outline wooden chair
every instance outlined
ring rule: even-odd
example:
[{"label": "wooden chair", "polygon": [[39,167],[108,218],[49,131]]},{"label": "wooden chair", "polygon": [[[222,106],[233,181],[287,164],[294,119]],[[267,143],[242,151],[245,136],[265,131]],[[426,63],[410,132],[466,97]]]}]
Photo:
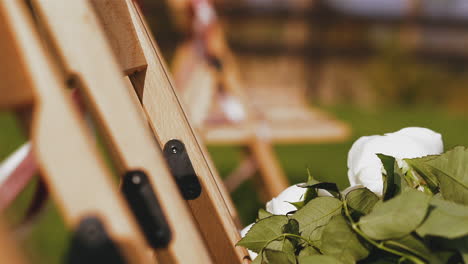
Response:
[{"label": "wooden chair", "polygon": [[[241,164],[239,171],[243,174],[234,173],[226,179],[227,188],[232,190],[243,180],[254,172],[250,167],[256,168],[260,171],[259,188],[263,188],[265,199],[276,196],[289,185],[277,161],[272,144],[277,143],[300,143],[333,142],[345,139],[350,134],[347,126],[316,109],[311,109],[305,99],[304,91],[294,85],[272,87],[268,86],[258,87],[252,82],[245,85],[240,77],[239,67],[225,40],[221,27],[208,0],[185,1],[169,1],[179,18],[191,8],[193,14],[191,38],[177,49],[174,61],[173,72],[187,111],[195,127],[199,129],[206,141],[211,144],[227,144],[247,146],[250,157]],[[242,63],[242,71],[248,72],[250,76],[266,70],[263,65],[254,65],[245,69]],[[276,73],[273,68],[263,75],[267,78]]]},{"label": "wooden chair", "polygon": [[[90,135],[66,93],[64,79],[46,52],[36,31],[33,19],[25,3],[21,1],[1,1],[0,6],[0,33],[2,37],[0,51],[2,59],[0,73],[2,80],[0,87],[2,96],[0,104],[1,108],[28,107],[33,111],[33,130],[30,135],[34,142],[35,154],[43,175],[70,229],[77,231],[81,225],[92,229],[88,232],[75,232],[78,236],[82,234],[84,239],[93,237],[92,228],[98,226],[103,228],[95,229],[97,235],[104,230],[116,243],[130,263],[154,263],[148,254],[142,234],[129,214],[124,202],[112,185],[109,172],[105,167],[94,145]],[[88,219],[98,224],[87,225]]]},{"label": "wooden chair", "polygon": [[[135,113],[131,118],[124,110],[118,111],[108,105],[112,103],[117,108],[125,104],[122,99],[133,99],[133,103],[141,103],[144,115],[149,123],[183,195],[187,199],[193,216],[215,263],[229,262],[236,263],[248,260],[246,250],[234,247],[240,237],[232,216],[236,217],[235,209],[218,178],[212,171],[212,165],[188,122],[175,94],[169,77],[156,45],[137,6],[131,1],[96,0],[92,2],[118,59],[122,70],[130,79],[125,92],[120,88],[121,96],[116,95],[118,86],[115,71],[109,65],[108,50],[105,51],[97,25],[91,25],[89,30],[92,34],[76,36],[76,32],[84,31],[76,11],[82,8],[73,4],[38,0],[37,5],[43,19],[48,21],[49,33],[55,45],[63,47],[59,56],[72,58],[66,68],[72,74],[78,77],[78,83],[83,83],[83,89],[89,97],[89,101],[94,104],[95,112],[100,111],[99,121],[106,123],[103,130],[113,138],[113,142],[120,141],[124,145],[126,130],[140,128],[140,133],[133,132],[132,143],[146,137],[142,129],[133,120],[139,120]],[[127,145],[128,150],[123,148],[116,154],[127,155],[120,158],[130,165],[150,171],[159,171],[154,188],[160,197],[162,205],[176,204],[165,199],[170,197],[171,188],[163,182],[164,177],[163,168],[153,169],[158,164],[156,155],[139,155]],[[173,240],[180,244],[198,240],[183,238],[183,232],[194,233],[179,227],[179,221],[186,221],[190,224],[187,217],[166,208],[169,223],[174,223],[173,232],[177,234],[179,229],[182,236]],[[84,47],[92,54],[100,54],[99,61],[79,56]],[[76,30],[61,26],[60,22],[64,16],[68,19],[75,17],[71,24],[76,25]],[[72,44],[72,40],[87,39],[89,43]],[[101,66],[112,69],[108,73],[101,71]],[[175,257],[179,258],[178,247],[174,246]],[[121,124],[112,129],[110,121]],[[196,261],[207,263],[202,257]],[[151,143],[147,142],[143,144],[150,147]],[[177,213],[179,220],[173,220]],[[55,9],[61,12],[48,12]],[[178,263],[188,263],[182,260]]]},{"label": "wooden chair", "polygon": [[189,167],[193,174],[197,176],[202,190],[199,197],[185,196],[188,201],[191,211],[206,242],[215,263],[234,263],[248,260],[248,254],[244,249],[234,247],[240,238],[236,223],[238,219],[235,208],[216,171],[203,144],[190,125],[174,90],[170,75],[167,70],[164,61],[139,9],[132,1],[94,0],[94,6],[100,18],[123,72],[128,76],[131,81],[130,91],[135,99],[139,99],[149,124],[166,157],[174,151],[174,147],[179,148],[186,153],[186,159],[176,162],[168,160],[172,172],[178,181],[180,189],[184,192],[184,182],[179,177],[184,176],[177,168]]},{"label": "wooden chair", "polygon": [[[0,34],[2,38],[0,52],[2,59],[0,74],[2,78],[0,89],[2,96],[0,102],[0,108],[30,107],[32,114],[32,131],[33,149],[42,174],[64,217],[66,223],[74,232],[69,258],[69,263],[213,263],[194,222],[170,174],[160,150],[145,121],[122,78],[119,67],[106,41],[98,20],[87,1],[45,1],[39,0],[32,3],[38,19],[36,24],[25,1],[1,1],[0,6]],[[123,177],[122,190],[127,202],[121,196],[112,182],[110,172],[99,153],[91,134],[66,92],[67,85],[80,90],[103,133],[112,155],[112,160]],[[38,28],[45,33],[42,40],[38,34]],[[152,254],[151,247],[157,255]]]}]

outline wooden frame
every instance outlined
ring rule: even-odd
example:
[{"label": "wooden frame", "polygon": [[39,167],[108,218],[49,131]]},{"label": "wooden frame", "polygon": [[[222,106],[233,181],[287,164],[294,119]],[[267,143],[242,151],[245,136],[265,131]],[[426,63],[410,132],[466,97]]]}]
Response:
[{"label": "wooden frame", "polygon": [[[57,55],[60,59],[66,74],[75,78],[98,122],[110,148],[113,159],[121,175],[130,171],[139,170],[145,172],[155,193],[172,232],[172,239],[167,248],[157,249],[156,258],[163,263],[211,263],[210,256],[204,245],[186,205],[181,198],[174,181],[167,168],[166,163],[147,125],[142,113],[124,81],[117,62],[112,53],[97,16],[94,13],[91,3],[87,1],[35,0],[33,5],[39,15],[39,19],[45,27],[52,45],[56,47]],[[188,240],[192,246],[187,247]],[[111,9],[116,1],[112,1]]]},{"label": "wooden frame", "polygon": [[[29,44],[40,57],[28,58],[35,61],[47,71],[51,69],[49,84],[58,88],[51,91],[42,91],[37,87],[45,87],[39,78],[20,85],[22,92],[15,96],[15,90],[2,86],[12,97],[3,106],[18,98],[14,105],[24,104],[25,100],[34,100],[34,105],[40,109],[44,100],[48,107],[53,106],[56,111],[47,111],[46,117],[39,113],[40,119],[46,121],[55,114],[62,118],[68,117],[63,124],[74,132],[67,135],[75,141],[72,148],[76,145],[76,160],[66,162],[63,166],[48,164],[42,158],[50,162],[52,154],[43,154],[38,156],[41,169],[45,162],[52,171],[43,170],[48,184],[55,191],[67,223],[75,229],[79,222],[72,214],[80,215],[81,206],[93,207],[90,202],[82,206],[73,188],[84,184],[79,176],[76,185],[66,186],[64,178],[57,179],[58,172],[64,173],[67,168],[74,168],[74,173],[81,172],[79,164],[98,179],[109,179],[109,173],[103,164],[82,121],[78,116],[65,92],[65,81],[80,91],[104,135],[112,154],[112,158],[121,174],[137,169],[147,173],[174,235],[168,248],[157,250],[156,260],[166,263],[211,263],[210,254],[218,264],[223,262],[236,263],[249,261],[247,251],[234,245],[240,238],[235,222],[236,212],[220,180],[213,170],[213,165],[188,122],[175,94],[163,62],[138,8],[130,1],[94,1],[94,7],[101,16],[100,22],[95,16],[89,3],[85,1],[59,1],[33,0],[32,5],[38,19],[38,25],[45,34],[48,52],[52,53],[54,60],[42,49],[24,6],[18,4],[22,17],[31,25],[14,30],[34,40]],[[185,208],[154,139],[146,126],[145,121],[149,122],[161,147],[174,138],[183,141],[202,186],[202,195],[189,203],[199,227],[193,225],[191,216],[185,213]],[[126,258],[134,263],[154,262],[139,232],[134,229],[131,246],[142,244],[138,248],[119,246],[124,250]],[[133,217],[129,216],[126,207],[117,202],[115,207],[107,208],[97,202],[99,216],[104,215],[104,225],[113,238],[117,228],[110,219],[122,209],[125,216],[117,218],[131,222],[123,225],[131,229]],[[111,44],[116,52],[124,72],[128,74],[133,84],[122,78],[115,60],[103,35],[99,22],[103,24],[111,38]],[[43,134],[43,145],[36,148],[38,152],[48,145],[56,146],[52,139],[62,143],[55,148],[63,151],[68,147],[65,137],[49,138]],[[94,194],[113,187],[98,184],[92,188],[83,188]],[[9,82],[17,85],[21,79],[30,77],[27,69],[20,69],[19,77]],[[201,231],[210,251],[206,251],[203,241],[199,236],[197,229]],[[107,193],[105,201],[112,201],[117,194]],[[40,76],[40,67],[35,67],[35,74]],[[143,109],[139,103],[135,89],[139,93]],[[52,135],[59,134],[58,126],[51,126],[57,130]],[[34,126],[33,135],[40,134]],[[11,69],[4,69],[5,76]],[[191,247],[184,246],[190,240]],[[53,157],[57,160],[67,156]],[[144,252],[141,256],[135,252]],[[30,67],[37,66],[31,62]]]},{"label": "wooden frame", "polygon": [[202,187],[201,196],[194,200],[188,200],[189,206],[213,258],[216,263],[231,263],[248,262],[248,254],[246,250],[235,246],[240,237],[236,224],[237,214],[230,198],[214,168],[206,150],[189,123],[176,94],[169,74],[155,42],[138,7],[130,0],[115,1],[107,0],[94,0],[93,4],[103,24],[124,73],[128,74],[134,89],[130,92],[137,94],[155,136],[162,148],[171,140],[176,139],[183,142],[196,174]]},{"label": "wooden frame", "polygon": [[99,218],[107,231],[117,244],[129,263],[155,263],[154,258],[149,253],[143,237],[129,213],[123,201],[112,184],[109,171],[105,167],[83,122],[65,91],[64,78],[60,74],[47,53],[39,38],[32,18],[25,3],[21,1],[1,1],[0,6],[0,33],[2,37],[0,44],[0,53],[3,63],[7,64],[9,68],[2,68],[0,74],[3,80],[9,80],[1,85],[2,94],[10,94],[10,98],[14,98],[18,95],[33,99],[33,125],[32,136],[35,148],[35,154],[42,174],[46,180],[49,188],[58,205],[68,227],[75,231],[82,219],[92,216]]}]

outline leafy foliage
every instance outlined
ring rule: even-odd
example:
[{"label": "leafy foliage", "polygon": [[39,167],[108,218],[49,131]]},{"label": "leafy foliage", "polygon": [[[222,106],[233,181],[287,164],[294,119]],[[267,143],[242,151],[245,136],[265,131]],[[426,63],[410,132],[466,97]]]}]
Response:
[{"label": "leafy foliage", "polygon": [[279,238],[282,233],[282,227],[288,223],[288,217],[286,216],[275,215],[270,217],[265,218],[257,222],[249,231],[244,238],[241,239],[236,245],[241,246],[248,248],[253,251],[258,253],[268,245],[272,241]]},{"label": "leafy foliage", "polygon": [[350,191],[345,198],[347,202],[348,206],[352,211],[354,215],[358,218],[361,216],[369,214],[379,200],[379,197],[368,189],[366,188],[361,188]]},{"label": "leafy foliage", "polygon": [[346,264],[349,263],[354,263],[359,260],[364,259],[369,254],[369,250],[365,246],[360,243],[358,235],[354,232],[348,224],[344,216],[340,214],[333,217],[329,224],[325,228],[322,235],[321,249],[323,253],[334,257]]},{"label": "leafy foliage", "polygon": [[436,178],[439,183],[440,191],[443,197],[448,200],[468,205],[468,149],[464,147],[455,147],[454,149],[438,156],[431,156],[427,158],[409,160],[410,165],[419,170],[428,182],[433,182]]},{"label": "leafy foliage", "polygon": [[299,222],[300,229],[299,230],[302,236],[310,240],[316,240],[320,239],[319,229],[318,228],[326,225],[333,216],[341,213],[342,206],[342,202],[336,198],[328,197],[319,197],[312,200],[301,209],[299,210],[293,215],[291,217]]},{"label": "leafy foliage", "polygon": [[415,231],[421,236],[437,236],[447,238],[456,238],[468,235],[468,207],[461,205],[452,202],[434,198],[430,205],[432,207],[428,216],[424,223]]},{"label": "leafy foliage", "polygon": [[[343,195],[333,183],[318,182],[309,175],[308,182],[299,186],[308,189],[303,200],[293,204],[299,209],[285,216],[272,215],[263,209],[259,211],[258,221],[238,244],[260,254],[252,264],[274,263],[299,264],[319,263],[330,264],[345,264],[408,263],[423,264],[468,263],[468,209],[467,203],[468,169],[468,154],[465,148],[458,147],[441,155],[404,160],[408,166],[403,169],[399,167],[395,158],[383,155],[378,155],[385,169],[383,197],[379,197],[366,188],[357,188]],[[334,197],[318,197],[318,189],[324,189],[331,193]]]},{"label": "leafy foliage", "polygon": [[367,215],[362,217],[358,223],[361,230],[367,235],[373,239],[382,240],[402,237],[409,234],[418,227],[425,218],[429,204],[430,196],[415,190],[410,190],[394,198],[385,202],[381,203],[374,207],[372,211]]}]

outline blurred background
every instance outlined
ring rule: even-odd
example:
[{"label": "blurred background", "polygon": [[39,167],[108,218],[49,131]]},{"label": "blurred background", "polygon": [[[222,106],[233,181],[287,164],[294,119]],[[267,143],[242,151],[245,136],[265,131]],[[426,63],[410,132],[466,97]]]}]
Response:
[{"label": "blurred background", "polygon": [[[442,134],[446,149],[459,145],[468,145],[468,2],[464,0],[215,0],[214,4],[228,41],[239,65],[241,77],[247,85],[260,83],[265,86],[287,86],[293,84],[304,90],[307,101],[312,106],[326,111],[349,125],[352,133],[347,140],[339,143],[279,145],[275,146],[282,166],[291,184],[305,181],[308,169],[319,180],[337,182],[342,189],[348,186],[346,161],[348,151],[354,141],[360,136],[392,132],[408,126],[420,126],[429,128]],[[53,202],[49,202],[46,209],[31,230],[24,236],[24,244],[35,263],[59,263],[67,246],[69,236],[60,218]],[[178,14],[163,0],[141,0],[139,1],[168,64],[172,61],[176,48],[188,37],[176,18]],[[26,140],[12,113],[0,112],[0,160],[5,158]],[[247,180],[232,195],[244,225],[254,222],[258,208],[265,206],[256,196],[253,183]],[[235,147],[210,145],[209,150],[221,175],[225,177],[235,168],[242,156],[242,150]],[[12,224],[18,222],[27,207],[36,183],[34,181],[5,213]]]}]

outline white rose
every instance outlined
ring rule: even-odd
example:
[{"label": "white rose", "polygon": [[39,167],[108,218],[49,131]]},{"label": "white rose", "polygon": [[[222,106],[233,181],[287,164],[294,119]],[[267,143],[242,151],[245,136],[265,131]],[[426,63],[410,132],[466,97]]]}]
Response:
[{"label": "white rose", "polygon": [[382,176],[383,166],[376,154],[384,154],[390,156],[395,157],[400,167],[407,166],[402,159],[409,158],[414,158],[443,153],[443,144],[441,135],[427,128],[409,127],[400,130],[394,133],[389,133],[382,136],[378,135],[362,137],[357,140],[350,149],[348,156],[348,176],[351,186],[362,184],[381,197],[383,189],[383,181]]},{"label": "white rose", "polygon": [[286,189],[275,198],[266,203],[266,211],[273,214],[278,215],[285,215],[289,212],[296,210],[296,207],[289,203],[292,202],[297,202],[302,200],[305,193],[307,189],[299,187],[294,184]]}]

